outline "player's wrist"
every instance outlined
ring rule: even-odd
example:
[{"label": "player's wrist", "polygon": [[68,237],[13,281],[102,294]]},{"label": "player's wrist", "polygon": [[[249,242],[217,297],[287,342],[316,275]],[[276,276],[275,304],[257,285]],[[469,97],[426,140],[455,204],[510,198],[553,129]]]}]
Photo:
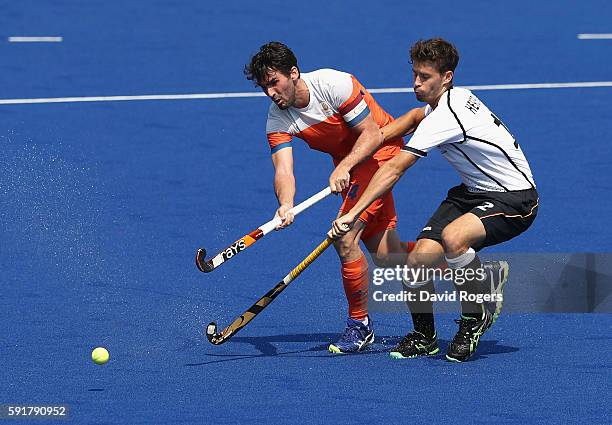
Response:
[{"label": "player's wrist", "polygon": [[366,206],[362,208],[360,206],[356,205],[349,211],[349,213],[351,218],[353,222],[357,220],[360,215],[364,212],[367,207],[368,206]]},{"label": "player's wrist", "polygon": [[335,170],[338,172],[346,173],[350,173],[350,171],[352,168],[351,164],[348,162],[344,162],[344,161],[339,164],[338,165]]},{"label": "player's wrist", "polygon": [[390,130],[385,127],[380,129],[380,134],[382,138],[382,143],[384,143],[390,140]]},{"label": "player's wrist", "polygon": [[344,221],[352,223],[355,222],[358,216],[355,211],[351,210],[343,216]]}]

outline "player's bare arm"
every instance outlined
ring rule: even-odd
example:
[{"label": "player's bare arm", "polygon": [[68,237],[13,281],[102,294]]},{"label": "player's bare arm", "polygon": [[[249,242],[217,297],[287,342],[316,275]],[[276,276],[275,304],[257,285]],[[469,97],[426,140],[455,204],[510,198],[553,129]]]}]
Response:
[{"label": "player's bare arm", "polygon": [[375,200],[385,193],[392,189],[395,184],[401,177],[407,169],[416,163],[418,157],[410,153],[402,152],[384,164],[376,173],[368,185],[368,186],[353,208],[348,213],[337,219],[333,223],[331,231],[332,237],[337,238],[342,236],[350,230],[361,213]]},{"label": "player's bare arm", "polygon": [[329,179],[330,187],[334,193],[338,193],[348,188],[350,183],[350,171],[357,165],[369,157],[383,142],[383,138],[379,128],[371,114],[362,120],[362,122],[355,126],[352,130],[358,133],[359,136],[350,153],[340,162],[331,175]]},{"label": "player's bare arm", "polygon": [[272,161],[275,169],[274,182],[274,189],[279,205],[275,215],[281,218],[282,222],[276,229],[281,229],[286,227],[293,223],[294,219],[294,215],[288,211],[293,207],[296,188],[295,179],[293,171],[293,161],[292,148],[288,147],[280,150],[272,154]]},{"label": "player's bare arm", "polygon": [[420,123],[425,117],[425,107],[419,107],[411,110],[396,119],[381,129],[385,141],[390,140],[408,135],[414,132]]}]

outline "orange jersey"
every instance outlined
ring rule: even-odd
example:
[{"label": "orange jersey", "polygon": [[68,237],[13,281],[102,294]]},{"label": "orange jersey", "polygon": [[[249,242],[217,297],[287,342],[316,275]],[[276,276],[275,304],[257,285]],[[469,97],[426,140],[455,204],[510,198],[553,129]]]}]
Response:
[{"label": "orange jersey", "polygon": [[[272,153],[291,145],[292,136],[303,139],[311,149],[329,153],[336,163],[343,159],[352,149],[359,135],[351,130],[370,114],[381,128],[393,121],[392,117],[384,111],[356,78],[350,74],[330,69],[323,69],[307,73],[302,73],[301,77],[308,87],[310,96],[309,103],[304,109],[291,107],[282,111],[276,104],[272,103],[269,110],[266,129],[268,140]],[[404,142],[400,138],[386,142],[372,156],[378,160],[386,160],[390,158],[386,146],[392,145],[401,147]]]}]

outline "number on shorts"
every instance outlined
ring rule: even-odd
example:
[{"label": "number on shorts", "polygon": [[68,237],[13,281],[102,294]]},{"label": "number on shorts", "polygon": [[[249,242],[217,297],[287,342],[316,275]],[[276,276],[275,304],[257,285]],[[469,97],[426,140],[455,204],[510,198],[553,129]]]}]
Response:
[{"label": "number on shorts", "polygon": [[494,207],[494,204],[490,202],[484,202],[482,205],[475,207],[483,211],[485,211]]}]

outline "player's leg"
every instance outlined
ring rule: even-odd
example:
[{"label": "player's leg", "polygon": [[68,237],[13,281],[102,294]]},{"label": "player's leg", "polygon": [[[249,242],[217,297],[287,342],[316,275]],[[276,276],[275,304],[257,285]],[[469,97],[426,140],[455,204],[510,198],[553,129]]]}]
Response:
[{"label": "player's leg", "polygon": [[[422,239],[414,243],[402,243],[396,230],[396,218],[394,208],[391,215],[383,209],[390,204],[385,204],[371,223],[366,226],[362,239],[377,267],[389,267],[410,265],[415,268],[426,266],[438,265],[444,257],[442,245],[438,242],[426,239]],[[415,330],[403,338],[399,345],[392,350],[391,357],[396,358],[407,358],[435,354],[439,351],[434,324],[432,301],[419,302],[417,292],[422,291],[435,292],[432,281],[424,280],[420,282],[410,282],[405,290],[415,293],[417,301],[408,303]]]},{"label": "player's leg", "polygon": [[[394,267],[398,265],[403,266],[406,264],[406,260],[408,253],[414,246],[414,242],[402,242],[396,229],[397,225],[397,216],[392,192],[388,192],[369,206],[360,218],[367,224],[361,238],[370,254],[372,260],[377,267]],[[372,176],[363,176],[364,180]],[[370,172],[375,173],[376,169],[372,169]]]},{"label": "player's leg", "polygon": [[[499,244],[518,236],[530,227],[537,215],[539,200],[536,189],[530,189],[521,191],[488,193],[485,200],[478,200],[476,206],[469,211],[479,218],[485,229],[486,237],[479,245],[474,247],[477,251],[482,248]],[[483,303],[493,314],[493,324],[497,319],[503,306],[503,290],[508,278],[509,264],[504,261],[487,261],[482,264],[487,276],[482,289],[485,294],[492,294],[496,299]]]},{"label": "player's leg", "polygon": [[445,249],[447,263],[455,272],[455,285],[461,301],[461,317],[458,321],[459,329],[448,347],[447,360],[461,362],[466,360],[476,351],[481,335],[493,324],[493,314],[482,302],[478,302],[476,297],[483,293],[485,276],[479,257],[473,247],[481,246],[486,237],[486,230],[480,219],[472,213],[467,213],[454,221],[445,228],[442,235]]},{"label": "player's leg", "polygon": [[[409,251],[414,247],[414,243],[408,242],[401,242],[398,232],[395,228],[383,228],[373,235],[369,234],[362,236],[362,240],[371,257],[374,264],[379,267],[394,267],[397,265],[403,266],[406,262]],[[366,230],[370,230],[369,224]]]},{"label": "player's leg", "polygon": [[508,265],[504,262],[496,262],[483,266],[476,252],[483,247],[494,245],[513,238],[528,228],[533,221],[537,208],[537,194],[533,191],[475,195],[467,192],[463,194],[463,202],[467,205],[472,205],[472,209],[449,224],[442,233],[442,240],[448,265],[455,270],[455,285],[460,294],[462,313],[457,334],[449,346],[447,358],[454,361],[465,361],[475,352],[481,335],[493,324],[501,309],[501,297],[498,302],[486,303],[475,301],[475,297],[481,294],[496,292],[496,296],[503,297],[502,291],[508,275]]},{"label": "player's leg", "polygon": [[[341,261],[341,269],[343,285],[349,306],[349,315],[345,332],[339,341],[328,348],[332,352],[349,352],[360,351],[373,341],[374,335],[372,329],[371,319],[368,315],[368,293],[369,285],[368,264],[359,244],[359,240],[368,240],[377,235],[375,242],[370,242],[368,248],[371,252],[378,253],[386,262],[390,258],[388,254],[391,250],[400,251],[402,248],[396,233],[389,233],[385,231],[394,229],[397,221],[392,195],[388,193],[379,198],[362,213],[352,230],[334,244]],[[376,160],[371,159],[357,166],[351,173],[351,185],[343,194],[343,203],[338,214],[338,217],[351,209],[355,204],[367,186],[379,166]],[[375,262],[379,262],[379,257],[374,253]]]},{"label": "player's leg", "polygon": [[[426,276],[416,277],[416,276],[410,281],[404,281],[405,290],[412,294],[414,301],[407,301],[413,324],[414,330],[406,335],[397,346],[391,350],[390,356],[397,359],[436,354],[439,351],[433,311],[433,302],[430,297],[420,297],[424,293],[435,294],[434,282]],[[462,211],[458,209],[456,205],[445,200],[434,213],[418,236],[416,244],[407,259],[407,265],[414,270],[440,267],[444,259],[444,251],[441,239],[442,230],[450,222],[461,215]]]},{"label": "player's leg", "polygon": [[359,244],[360,239],[365,227],[365,223],[358,221],[350,232],[334,242],[334,247],[340,259],[343,284],[348,304],[348,317],[353,320],[366,321],[368,314],[368,264],[364,254]]},{"label": "player's leg", "polygon": [[[374,340],[371,319],[368,315],[368,293],[369,285],[368,264],[358,242],[362,239],[367,224],[372,222],[383,201],[379,199],[369,207],[369,211],[363,213],[351,231],[338,240],[334,244],[341,261],[341,270],[343,285],[349,307],[349,312],[346,329],[338,342],[329,346],[329,351],[334,353],[355,352],[363,350],[366,346]],[[361,164],[351,171],[351,186],[342,193],[343,202],[338,214],[338,217],[349,211],[355,204],[367,186],[369,181],[378,168],[378,164],[375,160],[371,159]],[[378,209],[372,213],[372,208]]]},{"label": "player's leg", "polygon": [[[456,289],[464,293],[475,294],[479,293],[480,288],[477,285],[478,279],[463,278],[466,276],[477,275],[477,271],[481,269],[481,262],[473,247],[479,247],[486,237],[486,233],[484,225],[478,217],[471,213],[466,213],[452,222],[443,229],[442,236],[442,241],[446,258],[449,268],[455,270],[456,277],[455,282]],[[461,301],[462,314],[469,316],[481,316],[481,305],[466,299]]]},{"label": "player's leg", "polygon": [[336,354],[363,351],[374,339],[373,325],[368,314],[368,289],[369,285],[368,264],[359,244],[360,239],[365,227],[365,223],[358,221],[349,233],[333,243],[341,262],[341,272],[344,289],[348,304],[348,312],[347,325],[343,334],[337,342],[329,346],[329,351]]},{"label": "player's leg", "polygon": [[[435,294],[434,281],[426,279],[413,279],[409,281],[404,281],[404,289],[414,297],[412,301],[406,301],[413,323],[413,331],[404,336],[397,346],[390,350],[390,357],[396,359],[412,358],[420,356],[436,355],[439,351],[433,311],[433,303],[428,296],[426,300],[420,296],[424,293]],[[407,258],[407,266],[417,270],[426,267],[436,268],[444,257],[442,246],[436,241],[425,239],[419,239]]]}]

